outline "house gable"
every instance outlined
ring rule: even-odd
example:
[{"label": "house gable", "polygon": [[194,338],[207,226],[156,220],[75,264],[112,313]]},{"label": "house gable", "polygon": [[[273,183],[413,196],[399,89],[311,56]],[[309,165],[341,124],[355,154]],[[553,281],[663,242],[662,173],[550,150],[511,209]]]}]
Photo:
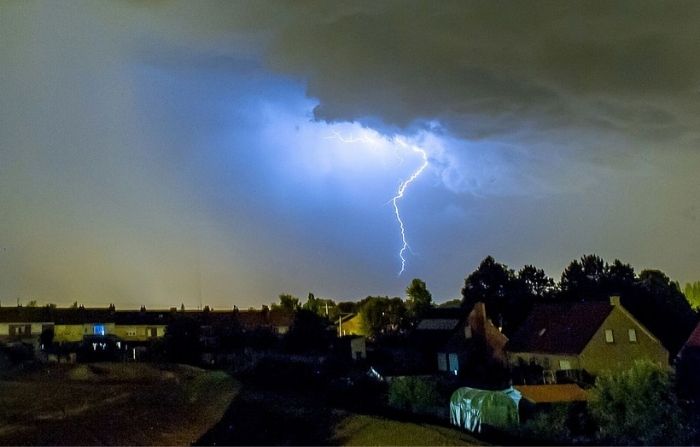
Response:
[{"label": "house gable", "polygon": [[617,297],[611,297],[610,303],[604,302],[585,302],[537,306],[509,342],[506,348],[510,365],[535,363],[550,371],[583,370],[595,375],[610,369],[623,369],[632,366],[635,360],[647,359],[659,364],[668,365],[668,353],[659,341],[621,305]]},{"label": "house gable", "polygon": [[626,369],[632,366],[635,360],[646,359],[661,365],[668,365],[668,352],[656,337],[655,337],[625,309],[616,303],[612,311],[602,323],[584,349],[579,357],[582,368],[593,374],[599,374],[606,370]]}]

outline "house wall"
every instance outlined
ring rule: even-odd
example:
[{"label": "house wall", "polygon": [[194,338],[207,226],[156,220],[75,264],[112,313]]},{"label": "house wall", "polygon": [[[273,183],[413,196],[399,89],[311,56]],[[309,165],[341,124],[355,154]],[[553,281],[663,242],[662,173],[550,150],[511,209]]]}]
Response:
[{"label": "house wall", "polygon": [[[597,375],[606,370],[615,370],[626,369],[632,366],[635,360],[647,359],[664,366],[668,365],[669,353],[655,337],[629,314],[626,310],[619,305],[615,305],[612,311],[584,349],[580,356],[581,366],[591,374]],[[613,343],[606,342],[605,329],[613,331]],[[635,329],[637,341],[631,342],[628,336],[628,329]]]},{"label": "house wall", "polygon": [[166,325],[115,325],[113,334],[124,340],[139,341],[147,341],[153,338],[149,334],[148,328],[156,328],[156,339],[165,336]]},{"label": "house wall", "polygon": [[16,340],[16,337],[10,337],[10,326],[31,326],[31,331],[29,335],[25,335],[20,338],[25,342],[29,339],[33,339],[38,344],[39,337],[45,326],[53,326],[53,323],[47,322],[34,323],[20,322],[12,322],[10,323],[0,323],[0,340],[12,341],[12,339]]},{"label": "house wall", "polygon": [[367,355],[366,354],[366,339],[363,337],[357,337],[350,340],[350,345],[351,353],[353,360],[357,360],[366,359]]},{"label": "house wall", "polygon": [[18,325],[23,326],[27,325],[31,325],[31,335],[36,336],[40,335],[42,331],[44,326],[50,326],[54,324],[50,322],[35,322],[31,323],[27,322],[11,322],[9,323],[0,323],[0,336],[9,336],[10,332],[10,326]]},{"label": "house wall", "polygon": [[90,335],[94,334],[94,327],[97,325],[103,325],[105,330],[105,335],[110,334],[114,334],[115,328],[115,323],[86,323],[82,324],[56,324],[54,327],[54,342],[77,342],[82,341],[84,335]]},{"label": "house wall", "polygon": [[359,313],[351,318],[347,320],[342,322],[341,328],[342,332],[339,336],[354,335],[358,335],[367,336],[362,329],[362,319]]}]

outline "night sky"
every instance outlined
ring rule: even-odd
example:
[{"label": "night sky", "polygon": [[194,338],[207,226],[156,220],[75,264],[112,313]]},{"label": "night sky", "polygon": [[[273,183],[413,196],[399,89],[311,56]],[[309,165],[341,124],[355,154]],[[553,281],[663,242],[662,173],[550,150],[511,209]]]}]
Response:
[{"label": "night sky", "polygon": [[[351,301],[369,295],[402,296],[412,277],[424,279],[437,302],[458,297],[465,277],[488,255],[516,269],[532,263],[556,278],[571,260],[590,253],[631,263],[638,270],[657,267],[679,282],[700,280],[700,131],[700,2],[623,2],[383,1],[353,2],[4,1],[0,5],[0,299],[3,305],[34,299],[42,303],[162,307],[207,304],[220,308],[257,306],[275,301],[281,292]],[[399,202],[409,245],[404,273],[399,277],[401,241],[391,202],[401,182],[420,166],[422,158],[399,142],[425,149],[430,164]]]}]

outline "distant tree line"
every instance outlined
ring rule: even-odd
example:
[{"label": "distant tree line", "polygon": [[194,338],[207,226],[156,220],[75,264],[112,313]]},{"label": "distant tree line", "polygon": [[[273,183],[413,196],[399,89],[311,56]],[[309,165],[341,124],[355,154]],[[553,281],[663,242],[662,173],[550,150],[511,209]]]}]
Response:
[{"label": "distant tree line", "polygon": [[[617,259],[610,263],[591,253],[573,261],[563,270],[559,282],[548,276],[543,270],[533,265],[526,265],[516,271],[488,256],[465,279],[461,300],[453,300],[440,306],[460,306],[468,313],[476,302],[485,302],[487,316],[509,337],[525,319],[536,303],[564,303],[576,301],[607,301],[611,295],[619,295],[623,306],[658,338],[673,356],[678,351],[698,321],[698,314],[692,309],[700,304],[700,282],[685,285],[685,296],[679,285],[659,270],[643,270],[637,274],[631,266]],[[321,350],[328,346],[338,320],[352,316],[360,316],[360,333],[373,339],[403,335],[410,331],[435,304],[425,282],[415,277],[407,286],[405,297],[369,296],[361,300],[338,302],[309,293],[306,301],[287,293],[279,295],[278,302],[271,304],[270,308],[294,315],[294,322],[284,338],[284,348],[293,351]],[[252,345],[263,347],[276,343],[274,334],[254,333],[244,334],[234,322],[224,328],[216,329],[224,343],[231,347]],[[186,340],[197,339],[197,330],[191,322],[177,321],[167,332],[165,343],[173,357]]]}]

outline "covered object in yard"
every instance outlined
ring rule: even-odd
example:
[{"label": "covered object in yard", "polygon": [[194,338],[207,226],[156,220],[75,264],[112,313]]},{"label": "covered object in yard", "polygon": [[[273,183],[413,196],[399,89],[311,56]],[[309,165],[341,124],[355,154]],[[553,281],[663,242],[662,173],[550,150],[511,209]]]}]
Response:
[{"label": "covered object in yard", "polygon": [[467,387],[458,388],[452,395],[450,403],[450,419],[452,424],[473,432],[482,432],[482,424],[501,429],[508,429],[516,426],[519,422],[518,404],[521,398],[521,393],[511,387],[504,390],[485,390]]}]

